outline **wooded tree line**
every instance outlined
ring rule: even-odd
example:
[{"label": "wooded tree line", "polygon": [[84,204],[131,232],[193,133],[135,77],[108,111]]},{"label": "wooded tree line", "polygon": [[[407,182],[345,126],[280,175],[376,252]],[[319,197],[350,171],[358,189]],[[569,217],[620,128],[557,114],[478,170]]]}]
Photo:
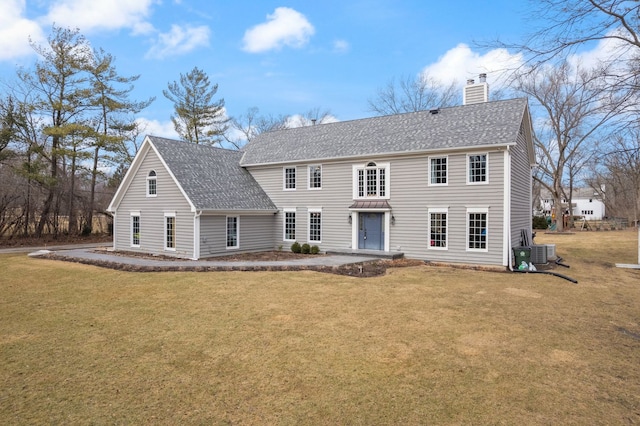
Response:
[{"label": "wooded tree line", "polygon": [[[33,68],[17,70],[16,83],[0,94],[0,235],[32,235],[92,232],[94,214],[104,210],[140,146],[144,130],[135,118],[153,99],[138,101],[129,99],[138,76],[123,77],[117,72],[114,57],[100,49],[93,49],[79,31],[54,27],[47,43],[43,45],[31,44],[40,57]],[[532,108],[538,166],[535,170],[535,187],[547,189],[555,200],[556,217],[561,217],[574,187],[589,185],[602,194],[609,215],[626,217],[637,222],[640,215],[640,126],[638,100],[640,81],[639,3],[620,0],[535,0],[531,12],[548,20],[549,26],[516,43],[493,40],[487,47],[504,47],[523,54],[526,60],[522,66],[507,73],[509,95],[528,96]],[[261,132],[291,127],[318,124],[332,120],[330,112],[316,108],[295,116],[261,115],[256,106],[235,117],[227,116],[222,98],[216,99],[218,85],[210,82],[206,73],[196,67],[167,86],[162,94],[175,104],[172,119],[176,131],[185,141],[238,148]],[[369,100],[370,112],[381,115],[415,111],[460,104],[454,84],[444,85],[425,74],[390,81]],[[602,42],[607,50],[595,63],[581,64],[574,55],[584,44]]]}]

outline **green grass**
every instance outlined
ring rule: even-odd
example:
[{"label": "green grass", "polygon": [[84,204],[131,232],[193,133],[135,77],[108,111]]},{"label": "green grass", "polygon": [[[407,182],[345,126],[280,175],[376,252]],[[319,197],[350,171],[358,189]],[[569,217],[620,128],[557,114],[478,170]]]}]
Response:
[{"label": "green grass", "polygon": [[558,270],[579,280],[579,285],[548,275],[512,274],[426,266],[392,269],[383,277],[362,279],[310,272],[125,273],[83,265],[10,255],[0,257],[0,424],[426,424],[639,424],[640,412],[640,272],[615,268],[614,263],[637,263],[637,233],[620,231],[569,235],[539,235],[535,242],[556,243],[558,252],[572,268]]}]

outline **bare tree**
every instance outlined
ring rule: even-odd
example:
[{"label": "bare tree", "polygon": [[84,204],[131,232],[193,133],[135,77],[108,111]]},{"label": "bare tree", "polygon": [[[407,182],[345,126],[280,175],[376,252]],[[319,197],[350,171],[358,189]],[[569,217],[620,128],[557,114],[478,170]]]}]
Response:
[{"label": "bare tree", "polygon": [[540,161],[537,179],[551,194],[554,200],[554,207],[558,231],[563,229],[563,210],[562,199],[570,199],[564,191],[564,179],[571,165],[573,173],[577,173],[576,165],[577,157],[593,148],[599,136],[598,132],[615,119],[618,113],[624,109],[629,97],[610,92],[601,72],[571,67],[568,62],[564,62],[557,67],[538,68],[529,73],[519,75],[516,88],[535,100],[534,108],[539,109],[544,117],[544,123],[538,126],[534,141]]},{"label": "bare tree", "polygon": [[426,110],[431,108],[452,106],[459,103],[459,92],[454,81],[446,85],[427,74],[423,73],[414,78],[410,76],[401,77],[398,81],[392,79],[383,87],[378,90],[374,98],[368,100],[369,110],[378,115],[388,115]]}]

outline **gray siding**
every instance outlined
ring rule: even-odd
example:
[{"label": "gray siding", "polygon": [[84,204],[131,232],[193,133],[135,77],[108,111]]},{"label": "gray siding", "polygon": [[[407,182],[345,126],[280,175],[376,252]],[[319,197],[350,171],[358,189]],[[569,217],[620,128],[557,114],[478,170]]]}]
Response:
[{"label": "gray siding", "polygon": [[226,255],[241,252],[246,252],[268,250],[274,249],[273,231],[275,220],[274,215],[259,215],[255,216],[243,215],[239,216],[239,244],[238,248],[226,248],[226,215],[202,215],[200,218],[200,257],[208,257]]},{"label": "gray siding", "polygon": [[[504,151],[489,152],[489,184],[467,185],[467,153],[448,154],[448,186],[428,186],[428,154],[408,157],[375,158],[376,164],[390,162],[388,182],[389,200],[396,223],[390,226],[390,251],[403,251],[407,257],[435,261],[502,265],[503,237]],[[275,245],[289,246],[290,242],[283,241],[283,209],[296,208],[296,240],[301,243],[307,242],[308,230],[307,212],[309,208],[322,208],[322,234],[321,251],[352,248],[352,225],[348,222],[349,208],[353,203],[353,165],[367,162],[367,160],[354,162],[341,161],[322,164],[322,190],[307,190],[308,169],[306,164],[297,164],[297,189],[293,191],[283,191],[283,166],[249,167],[250,171],[279,209],[275,222]],[[482,208],[488,208],[488,252],[473,252],[466,250],[467,232],[467,208]],[[428,226],[428,207],[448,207],[448,250],[434,250],[429,247]]]},{"label": "gray siding", "polygon": [[530,244],[531,242],[532,220],[532,176],[527,144],[525,135],[521,132],[517,138],[517,145],[511,149],[512,156],[511,165],[511,243],[512,247],[521,245],[521,230],[526,230]]},{"label": "gray siding", "polygon": [[[133,177],[130,185],[117,208],[116,217],[114,225],[115,241],[114,249],[148,253],[156,253],[172,256],[187,258],[193,257],[193,244],[194,216],[187,201],[156,155],[153,150],[149,150],[143,159],[139,168]],[[165,231],[164,224],[166,212],[176,212],[176,251],[164,250],[164,239]],[[140,248],[135,248],[131,246],[130,212],[140,211]],[[157,197],[146,197],[147,176],[150,170],[155,170],[157,174]]]}]

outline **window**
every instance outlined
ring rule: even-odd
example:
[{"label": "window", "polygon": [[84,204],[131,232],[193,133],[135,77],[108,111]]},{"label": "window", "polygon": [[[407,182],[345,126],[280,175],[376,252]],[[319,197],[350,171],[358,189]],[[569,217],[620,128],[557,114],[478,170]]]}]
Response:
[{"label": "window", "polygon": [[315,209],[309,209],[309,236],[308,241],[313,242],[321,242],[321,235],[322,217],[321,210]]},{"label": "window", "polygon": [[155,197],[157,194],[157,177],[156,173],[153,169],[152,171],[150,171],[147,177],[147,196],[150,197]]},{"label": "window", "polygon": [[434,249],[447,249],[447,208],[444,209],[429,209],[429,248]]},{"label": "window", "polygon": [[468,209],[467,213],[468,217],[468,244],[467,248],[471,250],[487,251],[487,215],[488,217],[487,209]]},{"label": "window", "polygon": [[468,183],[487,183],[487,154],[475,154],[468,156]]},{"label": "window", "polygon": [[430,168],[430,178],[429,185],[447,185],[447,157],[432,157],[429,164]]},{"label": "window", "polygon": [[175,213],[165,213],[165,249],[170,250],[176,250],[176,218]]},{"label": "window", "polygon": [[283,239],[287,241],[296,241],[296,213],[295,209],[284,209],[284,234]]},{"label": "window", "polygon": [[226,235],[226,248],[238,248],[239,246],[238,229],[239,231],[239,217],[235,216],[228,216],[226,221],[227,223],[226,227],[227,231]]},{"label": "window", "polygon": [[131,212],[131,247],[140,247],[140,212]]},{"label": "window", "polygon": [[321,177],[322,171],[322,165],[312,165],[308,167],[309,176],[308,179],[309,179],[308,186],[309,189],[321,189],[322,187]]},{"label": "window", "polygon": [[285,167],[284,170],[284,190],[295,190],[296,188],[296,167]]},{"label": "window", "polygon": [[356,186],[356,190],[354,194],[354,198],[388,198],[387,184],[388,176],[387,172],[388,170],[389,164],[378,164],[371,162],[361,166],[354,166]]}]

